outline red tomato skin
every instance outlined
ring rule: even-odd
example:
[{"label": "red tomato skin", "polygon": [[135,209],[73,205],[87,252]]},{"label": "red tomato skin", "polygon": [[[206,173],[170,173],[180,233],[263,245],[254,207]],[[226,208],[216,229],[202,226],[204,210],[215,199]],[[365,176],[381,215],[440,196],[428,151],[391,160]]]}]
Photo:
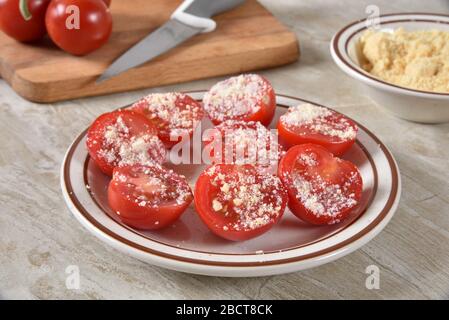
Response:
[{"label": "red tomato skin", "polygon": [[108,197],[109,205],[114,212],[120,212],[119,219],[129,226],[137,229],[146,230],[156,230],[164,228],[174,223],[184,212],[189,206],[192,200],[181,205],[177,205],[161,207],[151,209],[140,207],[135,203],[126,199],[127,198],[121,196],[120,190],[111,182],[108,189]]},{"label": "red tomato skin", "polygon": [[263,125],[268,127],[272,121],[275,115],[276,107],[276,97],[275,92],[270,83],[264,78],[265,81],[270,84],[270,89],[268,93],[269,100],[269,104],[262,103],[262,108],[264,111],[263,115],[260,120],[256,121],[260,121]]},{"label": "red tomato skin", "polygon": [[109,6],[110,8],[111,2],[111,0],[103,0],[108,8]]},{"label": "red tomato skin", "polygon": [[[247,121],[245,122],[257,121],[261,122],[265,127],[269,126],[273,119],[275,114],[276,106],[276,98],[275,93],[270,83],[268,94],[269,100],[267,104],[262,101],[260,103],[260,110],[253,114],[245,117],[241,120]],[[268,80],[264,78],[263,79],[269,84]],[[218,124],[213,123],[216,125]]]},{"label": "red tomato skin", "polygon": [[328,139],[322,138],[318,135],[306,135],[302,136],[295,133],[290,130],[283,125],[280,120],[277,125],[278,132],[280,139],[287,150],[288,149],[296,145],[307,144],[314,144],[321,145],[336,156],[341,156],[345,153],[352,147],[355,142],[355,139],[353,139],[342,141],[331,141]]},{"label": "red tomato skin", "polygon": [[260,101],[259,105],[260,107],[259,111],[253,114],[235,117],[227,117],[222,121],[209,116],[210,120],[214,125],[218,125],[225,121],[230,120],[239,120],[249,122],[256,121],[261,122],[264,126],[268,126],[272,121],[274,117],[276,109],[276,95],[274,90],[271,84],[267,79],[262,76],[260,76],[263,80],[268,86],[269,90],[268,90],[267,94],[269,98],[267,103]]},{"label": "red tomato skin", "polygon": [[98,152],[102,146],[100,142],[94,143],[95,140],[101,140],[104,132],[105,124],[109,123],[116,118],[118,114],[127,115],[133,118],[134,123],[139,122],[139,125],[143,126],[147,126],[146,132],[150,134],[156,135],[157,131],[148,121],[145,117],[140,114],[130,111],[124,110],[120,110],[107,113],[103,114],[98,117],[93,123],[88,130],[86,143],[88,151],[90,156],[95,162],[102,172],[107,175],[112,176],[114,166],[112,166],[103,158],[98,155]]},{"label": "red tomato skin", "polygon": [[47,8],[51,0],[28,0],[28,7],[32,17],[29,21],[26,21],[21,14],[19,7],[19,0],[0,0],[0,29],[9,36],[21,42],[30,42],[38,40],[44,37],[46,33],[45,18]]},{"label": "red tomato skin", "polygon": [[[295,154],[299,155],[300,151],[306,148],[311,147],[322,154],[326,155],[333,160],[333,155],[326,149],[319,145],[309,144],[293,146],[281,160],[278,167],[278,175],[286,188],[289,199],[288,206],[291,212],[297,217],[304,221],[314,225],[326,225],[330,223],[332,219],[337,219],[341,221],[347,218],[354,208],[348,208],[340,211],[336,218],[331,218],[327,216],[322,216],[318,217],[309,210],[305,208],[302,204],[296,197],[296,193],[294,189],[290,187],[293,183],[286,173],[290,172],[294,166],[297,160],[297,156]],[[354,183],[356,198],[358,202],[362,195],[363,183],[360,174],[358,174],[358,180]],[[358,168],[351,162],[343,160],[342,164],[347,170],[359,172]]]},{"label": "red tomato skin", "polygon": [[[57,46],[69,53],[79,56],[88,54],[98,49],[108,41],[112,31],[112,16],[107,6],[103,1],[93,0],[52,0],[47,10],[46,17],[46,25],[48,33]],[[67,29],[66,22],[72,13],[66,13],[67,6],[78,6],[80,14],[80,29]]]},{"label": "red tomato skin", "polygon": [[[224,231],[223,226],[227,223],[224,221],[216,221],[217,213],[213,212],[212,211],[208,204],[208,196],[211,192],[210,178],[206,173],[206,169],[198,178],[195,187],[194,195],[195,193],[194,201],[196,210],[201,219],[213,233],[222,238],[235,242],[244,241],[257,237],[265,233],[280,221],[287,205],[288,197],[285,190],[282,191],[283,203],[280,213],[272,223],[253,230],[242,230],[238,231],[234,230],[230,230]],[[218,164],[218,166],[231,168],[234,165]]]},{"label": "red tomato skin", "polygon": [[[156,230],[164,228],[174,223],[185,211],[189,206],[193,199],[193,197],[188,201],[180,205],[176,204],[154,208],[140,207],[135,202],[131,201],[122,195],[120,188],[113,183],[112,179],[108,188],[108,200],[110,208],[112,209],[117,218],[127,225],[134,228],[144,230]],[[120,212],[120,215],[119,215],[115,212]]]},{"label": "red tomato skin", "polygon": [[108,122],[111,117],[111,113],[106,113],[99,116],[91,125],[88,130],[87,135],[86,145],[90,156],[103,173],[109,176],[112,176],[113,168],[104,158],[98,156],[98,152],[100,151],[101,147],[101,143],[94,143],[95,139],[102,140],[101,136],[104,129],[103,123]]},{"label": "red tomato skin", "polygon": [[[151,114],[146,109],[144,100],[136,102],[133,106],[131,106],[130,110],[140,113],[146,116],[150,121],[155,123],[155,127],[167,125],[164,121],[159,118],[152,119],[150,116]],[[172,141],[169,132],[166,130],[158,130],[158,136],[165,145],[167,149],[171,149],[174,146],[182,141],[181,136],[178,140]],[[202,105],[197,101],[191,97],[186,94],[182,102],[184,106],[189,104],[195,106],[199,108],[199,113],[198,123],[204,118],[205,114],[204,110],[202,109]],[[191,138],[195,129],[196,128],[188,128],[189,138]]]}]

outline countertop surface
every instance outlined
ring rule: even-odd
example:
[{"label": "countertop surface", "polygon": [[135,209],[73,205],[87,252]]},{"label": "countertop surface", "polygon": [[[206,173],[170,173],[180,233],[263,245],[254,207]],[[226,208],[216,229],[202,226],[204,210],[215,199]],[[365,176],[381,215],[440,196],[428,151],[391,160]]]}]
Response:
[{"label": "countertop surface", "polygon": [[[190,275],[150,266],[113,249],[90,234],[72,217],[63,200],[59,184],[59,171],[64,154],[71,142],[99,114],[130,103],[147,93],[159,91],[204,89],[212,85],[217,78],[174,86],[47,105],[34,104],[19,97],[0,79],[0,298],[71,299],[99,298],[104,299],[235,299],[258,298],[263,299],[386,298],[449,298],[449,124],[425,125],[404,121],[379,111],[360,86],[337,68],[330,57],[329,42],[333,34],[347,23],[367,16],[365,10],[368,5],[377,5],[382,13],[402,12],[407,11],[449,13],[449,5],[445,0],[419,1],[331,1],[263,0],[264,4],[282,21],[297,33],[301,43],[302,55],[299,62],[284,67],[260,72],[270,80],[277,92],[304,98],[334,107],[352,117],[370,129],[390,148],[400,167],[403,187],[401,203],[393,219],[374,240],[348,256],[320,267],[286,275],[236,279]],[[66,287],[66,267],[77,264],[80,271],[80,289],[72,290]],[[379,267],[380,287],[371,290],[366,287],[367,267],[373,265]]]}]

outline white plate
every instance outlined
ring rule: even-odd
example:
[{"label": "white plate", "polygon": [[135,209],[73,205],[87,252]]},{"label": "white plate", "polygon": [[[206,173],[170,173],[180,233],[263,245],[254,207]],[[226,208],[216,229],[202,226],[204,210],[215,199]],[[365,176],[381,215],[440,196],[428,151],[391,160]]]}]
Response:
[{"label": "white plate", "polygon": [[[237,277],[260,276],[286,273],[314,267],[337,259],[361,247],[381,231],[393,216],[399,202],[401,186],[399,172],[395,160],[385,146],[367,129],[361,125],[356,143],[344,158],[351,160],[359,167],[364,183],[363,196],[359,208],[344,222],[331,226],[313,226],[303,223],[287,210],[281,222],[264,235],[248,241],[238,243],[226,241],[212,234],[198,218],[192,205],[174,225],[159,231],[138,231],[124,225],[112,215],[107,203],[107,186],[109,178],[101,173],[89,157],[85,146],[86,130],[79,136],[70,147],[65,157],[61,171],[61,186],[65,201],[73,214],[84,227],[100,239],[119,250],[151,264],[170,269],[191,273],[207,275]],[[186,176],[190,184],[194,185],[196,176],[204,169],[205,165],[179,165],[172,168]],[[308,101],[297,98],[277,95],[278,106],[274,123],[287,107]],[[201,99],[205,92],[190,92],[195,99]]]}]

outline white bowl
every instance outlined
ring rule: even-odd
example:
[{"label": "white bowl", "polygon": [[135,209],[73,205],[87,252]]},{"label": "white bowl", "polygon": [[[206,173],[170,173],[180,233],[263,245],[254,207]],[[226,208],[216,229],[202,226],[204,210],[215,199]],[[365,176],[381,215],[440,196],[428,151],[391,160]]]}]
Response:
[{"label": "white bowl", "polygon": [[[346,73],[364,84],[368,93],[381,108],[401,118],[412,121],[426,123],[440,123],[449,121],[449,94],[417,90],[398,86],[384,81],[371,75],[360,67],[360,61],[359,38],[368,27],[367,20],[363,19],[352,23],[337,32],[331,41],[330,48],[332,56],[337,65]],[[409,31],[435,29],[449,32],[449,15],[415,13],[400,13],[379,16],[379,31],[390,32],[401,27]]]}]

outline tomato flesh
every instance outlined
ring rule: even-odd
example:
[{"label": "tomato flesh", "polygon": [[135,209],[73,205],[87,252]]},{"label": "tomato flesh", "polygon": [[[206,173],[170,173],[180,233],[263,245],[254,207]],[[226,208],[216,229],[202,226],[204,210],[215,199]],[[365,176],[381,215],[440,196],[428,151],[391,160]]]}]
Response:
[{"label": "tomato flesh", "polygon": [[214,85],[205,95],[203,99],[204,108],[213,123],[217,125],[227,120],[259,121],[267,127],[271,122],[275,114],[276,102],[275,93],[270,83],[264,78],[258,75],[250,74],[230,78]]},{"label": "tomato flesh", "polygon": [[159,164],[163,163],[166,157],[166,150],[163,144],[156,135],[157,131],[143,115],[131,111],[122,110],[104,114],[97,118],[88,130],[86,144],[90,155],[102,171],[106,174],[111,175],[114,168],[120,166],[139,164]]},{"label": "tomato flesh", "polygon": [[287,112],[279,118],[278,129],[279,135],[287,147],[308,143],[318,144],[324,147],[335,155],[339,156],[343,154],[352,147],[355,141],[358,129],[356,124],[353,121],[341,114],[323,107],[310,104],[305,104],[289,108]]},{"label": "tomato flesh", "polygon": [[167,93],[163,94],[151,94],[135,103],[130,110],[144,114],[149,120],[158,130],[158,136],[168,148],[173,146],[181,141],[184,135],[192,136],[194,130],[204,116],[204,112],[200,103],[189,96],[181,93]]},{"label": "tomato flesh", "polygon": [[206,143],[212,163],[240,164],[252,164],[265,169],[269,170],[273,168],[277,168],[278,162],[284,153],[282,146],[278,144],[277,136],[271,132],[259,122],[249,122],[232,120],[228,120],[215,127],[210,136],[206,138]]},{"label": "tomato flesh", "polygon": [[31,19],[27,21],[22,15],[19,8],[19,0],[0,0],[0,29],[9,36],[21,42],[28,42],[41,39],[47,33],[45,23],[45,17],[47,8],[51,0],[27,0],[28,8],[31,15]]},{"label": "tomato flesh", "polygon": [[126,224],[137,229],[148,230],[160,229],[169,226],[179,218],[193,200],[192,192],[187,182],[184,177],[177,174],[172,171],[156,165],[147,166],[139,165],[119,167],[114,169],[113,178],[110,183],[108,189],[108,199],[110,207],[121,221]]},{"label": "tomato flesh", "polygon": [[202,220],[211,231],[222,238],[234,241],[244,241],[258,236],[266,232],[281,219],[287,204],[287,194],[278,177],[274,175],[261,173],[257,168],[251,165],[240,165],[218,164],[210,167],[201,174],[196,183],[195,190],[195,204],[197,212]]},{"label": "tomato flesh", "polygon": [[108,41],[112,31],[112,17],[107,5],[104,1],[94,0],[52,0],[47,10],[45,20],[48,33],[57,46],[65,51],[78,56],[87,54],[98,49]]},{"label": "tomato flesh", "polygon": [[310,144],[305,144],[291,147],[279,164],[279,175],[287,190],[289,197],[289,208],[296,216],[305,221],[316,225],[333,224],[343,221],[357,207],[362,195],[363,184],[361,176],[356,166],[351,162],[335,157],[322,146]]}]

